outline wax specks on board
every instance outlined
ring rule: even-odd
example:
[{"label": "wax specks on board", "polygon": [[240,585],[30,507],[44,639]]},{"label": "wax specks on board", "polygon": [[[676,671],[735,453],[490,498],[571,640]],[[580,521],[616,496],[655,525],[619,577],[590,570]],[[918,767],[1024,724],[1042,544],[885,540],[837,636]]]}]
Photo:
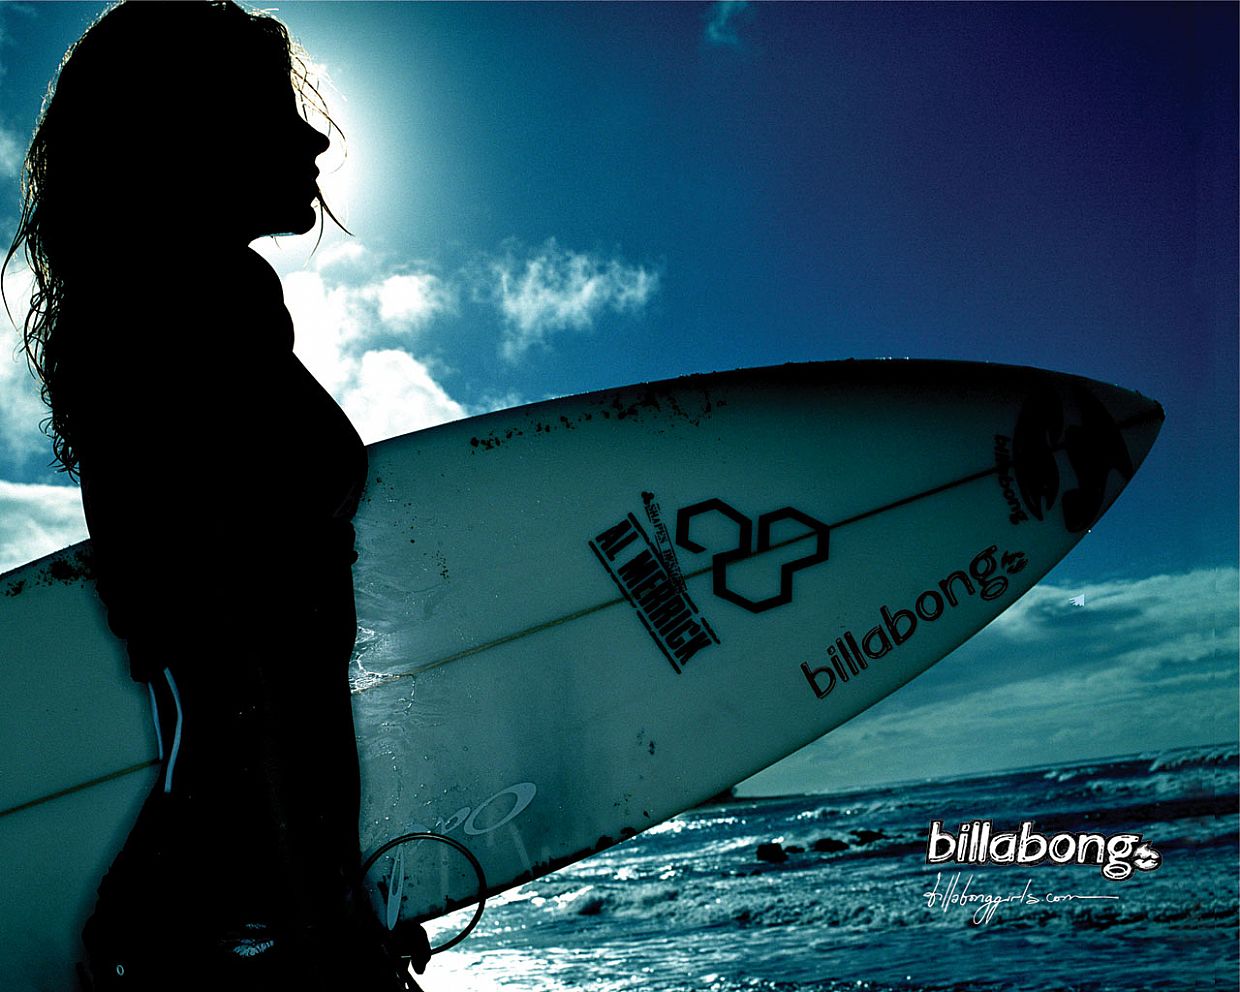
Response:
[{"label": "wax specks on board", "polygon": [[574,417],[562,413],[546,422],[540,418],[524,429],[513,427],[470,437],[469,444],[474,451],[491,451],[529,432],[535,435],[550,434],[558,430],[575,430],[579,425],[597,420],[635,421],[649,415],[653,415],[682,420],[697,428],[716,408],[728,405],[726,400],[714,401],[708,391],[703,390],[700,409],[686,410],[674,392],[649,389],[636,400],[626,393],[614,393],[610,397],[593,401],[593,411],[587,410]]},{"label": "wax specks on board", "polygon": [[41,567],[34,578],[27,577],[8,582],[2,593],[8,597],[17,597],[29,588],[38,587],[48,587],[58,584],[68,585],[93,579],[93,560],[92,549],[88,541],[56,554]]}]

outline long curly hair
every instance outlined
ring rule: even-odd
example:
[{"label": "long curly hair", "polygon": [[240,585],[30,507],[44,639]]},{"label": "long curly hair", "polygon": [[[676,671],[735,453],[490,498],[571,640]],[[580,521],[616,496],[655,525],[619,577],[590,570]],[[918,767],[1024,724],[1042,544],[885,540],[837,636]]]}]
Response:
[{"label": "long curly hair", "polygon": [[[30,305],[22,330],[26,358],[51,414],[41,425],[52,441],[55,465],[74,479],[78,468],[75,377],[89,375],[81,354],[91,321],[86,315],[90,290],[118,272],[139,238],[164,229],[177,206],[167,201],[213,179],[193,172],[203,141],[226,130],[230,115],[245,104],[247,91],[260,79],[289,78],[305,117],[312,111],[326,119],[329,130],[339,134],[310,75],[310,60],[279,20],[225,0],[205,2],[160,2],[125,0],[106,10],[69,49],[47,94],[22,170],[22,210],[16,234],[0,269],[0,294],[5,269],[21,250],[33,276]],[[321,239],[324,214],[343,228],[319,195]]]}]

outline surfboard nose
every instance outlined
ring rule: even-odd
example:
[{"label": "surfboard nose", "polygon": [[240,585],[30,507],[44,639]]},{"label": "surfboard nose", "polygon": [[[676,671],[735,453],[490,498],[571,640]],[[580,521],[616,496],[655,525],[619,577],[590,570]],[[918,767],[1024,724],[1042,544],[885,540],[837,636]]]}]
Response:
[{"label": "surfboard nose", "polygon": [[1134,472],[1143,463],[1156,440],[1165,419],[1165,411],[1160,403],[1133,390],[1090,380],[1088,384],[1091,391],[1121,432]]},{"label": "surfboard nose", "polygon": [[1048,389],[1036,389],[1027,395],[1021,407],[1012,440],[1014,475],[1023,503],[1031,515],[1040,520],[1054,513],[1070,533],[1085,533],[1112,504],[1146,458],[1161,428],[1165,413],[1160,404],[1132,390],[1078,377],[1063,377]]}]

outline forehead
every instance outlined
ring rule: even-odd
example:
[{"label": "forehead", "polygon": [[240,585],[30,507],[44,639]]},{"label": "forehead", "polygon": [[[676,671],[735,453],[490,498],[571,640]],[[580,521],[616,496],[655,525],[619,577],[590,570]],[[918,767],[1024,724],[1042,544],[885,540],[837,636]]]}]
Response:
[{"label": "forehead", "polygon": [[[251,66],[230,67],[225,85],[215,91],[215,102],[223,116],[259,115],[277,112],[283,113],[298,106],[297,94],[289,71],[281,66]],[[209,100],[211,90],[206,92]]]}]

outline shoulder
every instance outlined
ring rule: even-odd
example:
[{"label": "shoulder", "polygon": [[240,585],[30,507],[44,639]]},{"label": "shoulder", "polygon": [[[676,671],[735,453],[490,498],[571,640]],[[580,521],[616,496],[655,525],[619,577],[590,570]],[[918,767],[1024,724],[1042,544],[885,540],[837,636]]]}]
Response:
[{"label": "shoulder", "polygon": [[88,397],[130,419],[158,420],[167,415],[180,415],[205,406],[217,411],[231,403],[243,403],[245,391],[282,369],[292,352],[292,323],[284,304],[280,278],[262,258],[248,249],[236,252],[172,257],[152,263],[122,281],[118,279],[83,301],[76,320],[85,332],[79,359]]},{"label": "shoulder", "polygon": [[245,249],[188,260],[188,264],[163,279],[159,294],[159,324],[175,333],[179,324],[192,334],[180,342],[193,350],[202,350],[204,359],[213,354],[245,359],[246,354],[269,355],[273,352],[292,351],[292,323],[284,303],[283,289],[279,277],[267,262],[251,249]]}]

